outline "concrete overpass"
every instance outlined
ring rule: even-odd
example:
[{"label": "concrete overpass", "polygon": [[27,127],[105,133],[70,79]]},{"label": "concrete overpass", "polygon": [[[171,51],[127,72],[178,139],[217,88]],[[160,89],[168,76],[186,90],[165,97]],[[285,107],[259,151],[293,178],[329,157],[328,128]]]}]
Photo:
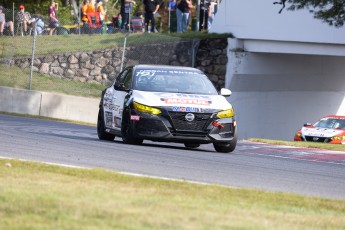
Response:
[{"label": "concrete overpass", "polygon": [[273,0],[260,1],[254,0],[223,0],[210,31],[214,33],[224,33],[231,32],[236,38],[229,39],[228,60],[226,79],[226,87],[232,89],[233,95],[228,99],[234,104],[239,126],[239,138],[244,139],[254,137],[288,140],[292,140],[294,133],[303,123],[312,122],[325,115],[332,114],[345,115],[345,28],[334,28],[314,18],[308,10],[292,11],[283,10],[279,15],[280,5],[273,5]]}]

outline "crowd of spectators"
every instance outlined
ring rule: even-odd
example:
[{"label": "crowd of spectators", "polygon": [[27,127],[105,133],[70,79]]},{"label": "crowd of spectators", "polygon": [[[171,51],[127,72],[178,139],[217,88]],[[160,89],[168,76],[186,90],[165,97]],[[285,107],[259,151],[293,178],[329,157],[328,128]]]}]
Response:
[{"label": "crowd of spectators", "polygon": [[[191,16],[194,11],[194,15],[198,13],[199,23],[199,31],[210,29],[217,9],[217,0],[200,0],[199,12],[195,12],[196,7],[191,0],[142,0],[142,7],[136,7],[135,13],[133,10],[137,3],[133,0],[120,0],[120,11],[117,15],[112,17],[111,23],[113,28],[117,28],[123,32],[134,31],[134,27],[141,31],[150,32],[152,33],[157,32],[156,23],[156,17],[161,15],[157,12],[169,12],[169,20],[172,13],[176,18],[176,33],[186,33],[191,22]],[[16,17],[16,26],[12,20],[6,20],[3,6],[0,6],[0,36],[4,35],[4,30],[7,30],[7,35],[13,36],[15,34],[14,27],[22,31],[22,35],[28,35],[33,33],[40,35],[45,28],[49,33],[49,35],[53,35],[57,28],[61,26],[59,22],[58,13],[59,7],[57,2],[51,0],[48,10],[48,17],[49,19],[48,26],[45,26],[42,17],[38,15],[31,16],[29,12],[25,11],[25,6],[20,4]],[[80,10],[80,19],[82,27],[78,24],[78,29],[85,32],[91,22],[90,15],[96,15],[101,26],[105,25],[107,12],[105,5],[102,0],[83,0]],[[33,30],[34,25],[39,28]],[[161,11],[164,7],[165,11]]]}]

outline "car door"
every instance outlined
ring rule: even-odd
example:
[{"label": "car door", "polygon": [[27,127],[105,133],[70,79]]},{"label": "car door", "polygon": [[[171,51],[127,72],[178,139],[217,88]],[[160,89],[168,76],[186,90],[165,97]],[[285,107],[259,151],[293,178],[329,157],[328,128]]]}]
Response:
[{"label": "car door", "polygon": [[115,90],[113,96],[113,103],[114,107],[113,112],[113,120],[114,124],[113,125],[114,129],[119,130],[121,130],[122,117],[123,113],[124,105],[127,99],[128,99],[132,92],[132,82],[133,68],[132,67],[125,69],[119,76],[114,84],[114,88]]}]

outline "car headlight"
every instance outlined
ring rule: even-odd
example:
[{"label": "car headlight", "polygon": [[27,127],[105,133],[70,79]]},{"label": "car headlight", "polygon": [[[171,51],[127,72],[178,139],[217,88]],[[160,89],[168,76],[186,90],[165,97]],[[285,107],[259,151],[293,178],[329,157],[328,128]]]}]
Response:
[{"label": "car headlight", "polygon": [[302,136],[302,133],[300,131],[296,133],[295,136],[300,137]]},{"label": "car headlight", "polygon": [[217,117],[220,118],[229,118],[234,116],[234,109],[232,108],[230,109],[221,111],[217,113]]},{"label": "car headlight", "polygon": [[157,115],[161,114],[161,110],[148,106],[144,105],[134,102],[133,103],[134,109],[140,112],[154,114],[152,115]]},{"label": "car headlight", "polygon": [[334,136],[333,135],[332,140],[340,141],[344,141],[345,140],[345,136]]}]

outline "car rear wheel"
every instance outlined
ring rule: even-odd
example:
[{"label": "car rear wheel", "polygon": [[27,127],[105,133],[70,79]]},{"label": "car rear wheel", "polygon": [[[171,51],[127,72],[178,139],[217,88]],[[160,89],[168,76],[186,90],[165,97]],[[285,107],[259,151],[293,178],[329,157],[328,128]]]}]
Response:
[{"label": "car rear wheel", "polygon": [[133,131],[130,124],[130,115],[128,114],[124,119],[122,125],[121,134],[122,132],[122,139],[124,143],[129,144],[139,145],[143,143],[143,139],[135,138],[133,134]]},{"label": "car rear wheel", "polygon": [[197,143],[184,143],[185,147],[188,148],[195,149],[193,148],[197,148],[201,145]]},{"label": "car rear wheel", "polygon": [[97,133],[100,140],[104,140],[113,141],[116,135],[105,132],[104,117],[102,109],[99,109],[98,117],[97,122]]},{"label": "car rear wheel", "polygon": [[234,138],[229,142],[225,142],[213,143],[213,145],[215,149],[217,152],[228,153],[233,152],[235,150],[237,143],[237,133],[235,132]]}]

